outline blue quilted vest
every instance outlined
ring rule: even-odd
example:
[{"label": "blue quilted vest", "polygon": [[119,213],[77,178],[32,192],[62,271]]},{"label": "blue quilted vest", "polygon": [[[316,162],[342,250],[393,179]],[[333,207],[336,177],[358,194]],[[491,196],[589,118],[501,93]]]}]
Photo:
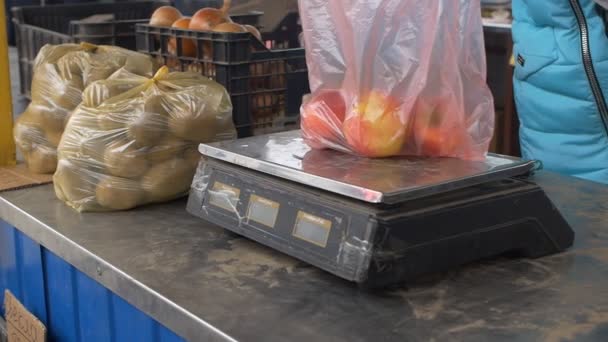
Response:
[{"label": "blue quilted vest", "polygon": [[608,94],[608,41],[603,20],[598,13],[593,0],[513,0],[514,23],[513,27],[515,66],[514,84],[515,100],[521,124],[520,136],[523,158],[541,160],[546,169],[608,184],[608,108],[604,94]]}]

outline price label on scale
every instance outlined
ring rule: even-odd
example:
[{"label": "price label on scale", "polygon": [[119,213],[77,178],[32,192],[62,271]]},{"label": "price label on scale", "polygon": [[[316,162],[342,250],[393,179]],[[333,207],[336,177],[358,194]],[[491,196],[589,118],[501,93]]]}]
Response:
[{"label": "price label on scale", "polygon": [[294,227],[293,234],[295,237],[324,248],[326,247],[329,236],[331,230],[332,222],[328,220],[312,215],[299,210]]},{"label": "price label on scale", "polygon": [[276,223],[280,207],[280,204],[276,202],[262,197],[257,195],[251,195],[247,214],[247,218],[252,221],[263,225],[269,228],[274,228]]},{"label": "price label on scale", "polygon": [[215,182],[213,186],[209,192],[209,203],[217,207],[224,209],[228,211],[235,212],[236,208],[240,195],[240,191],[239,189],[220,182]]}]

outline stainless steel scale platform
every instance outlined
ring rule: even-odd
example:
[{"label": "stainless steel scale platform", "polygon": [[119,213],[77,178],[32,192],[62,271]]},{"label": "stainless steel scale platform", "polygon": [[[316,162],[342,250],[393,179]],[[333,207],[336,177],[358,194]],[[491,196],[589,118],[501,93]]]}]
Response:
[{"label": "stainless steel scale platform", "polygon": [[456,159],[407,157],[380,159],[368,159],[329,150],[312,150],[302,141],[299,130],[212,144],[202,144],[199,149],[203,157],[193,183],[188,205],[190,213],[339,276],[367,287],[379,287],[403,282],[423,274],[441,271],[466,263],[507,253],[529,257],[537,257],[562,251],[573,244],[574,233],[540,188],[527,178],[536,168],[536,163],[492,154],[483,161],[465,161]]}]

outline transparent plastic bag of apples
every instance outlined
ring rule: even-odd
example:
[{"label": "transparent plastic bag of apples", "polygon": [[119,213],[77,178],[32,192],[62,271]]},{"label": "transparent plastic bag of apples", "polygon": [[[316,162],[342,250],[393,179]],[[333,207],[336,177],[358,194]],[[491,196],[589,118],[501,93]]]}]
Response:
[{"label": "transparent plastic bag of apples", "polygon": [[494,129],[494,107],[492,95],[486,83],[486,62],[479,0],[335,0],[300,0],[299,4],[304,36],[311,94],[305,98],[301,109],[302,133],[305,140],[314,149],[330,148],[369,157],[385,157],[399,155],[458,157],[464,159],[483,159],[487,153]]},{"label": "transparent plastic bag of apples", "polygon": [[56,196],[78,211],[100,211],[127,210],[141,205],[168,201],[186,195],[189,189],[200,158],[197,145],[206,142],[235,139],[236,131],[232,119],[232,106],[230,97],[223,86],[197,73],[185,72],[169,73],[167,67],[162,67],[153,78],[142,77],[121,69],[106,79],[92,83],[84,90],[82,104],[75,109],[69,120],[58,148],[58,166],[53,178]]}]

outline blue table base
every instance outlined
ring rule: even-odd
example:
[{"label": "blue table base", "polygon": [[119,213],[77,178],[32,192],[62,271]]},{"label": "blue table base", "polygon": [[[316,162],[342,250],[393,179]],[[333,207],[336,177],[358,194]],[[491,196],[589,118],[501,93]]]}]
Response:
[{"label": "blue table base", "polygon": [[[8,289],[37,317],[46,325],[48,332],[48,342],[95,341],[130,341],[173,342],[184,340],[98,283],[2,220],[0,220],[0,302],[4,303],[4,290]],[[4,318],[4,307],[0,304],[0,313]]]}]

